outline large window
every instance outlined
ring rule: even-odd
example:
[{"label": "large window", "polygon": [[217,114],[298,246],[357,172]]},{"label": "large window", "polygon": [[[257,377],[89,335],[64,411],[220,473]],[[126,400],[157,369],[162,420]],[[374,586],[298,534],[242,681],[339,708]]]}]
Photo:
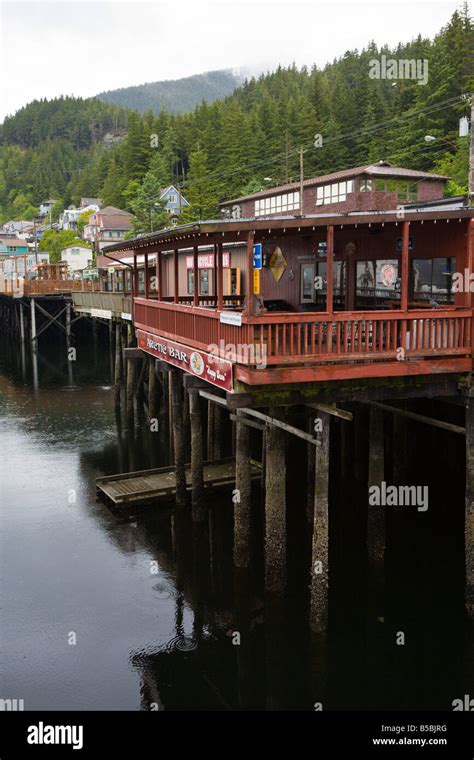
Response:
[{"label": "large window", "polygon": [[356,265],[356,308],[382,307],[387,300],[399,300],[400,296],[400,285],[398,265],[398,260],[379,259],[379,260],[358,261]]},{"label": "large window", "polygon": [[411,276],[411,283],[414,300],[433,300],[442,303],[453,301],[452,291],[452,275],[456,270],[456,261],[454,257],[449,258],[421,259],[414,259],[412,263]]},{"label": "large window", "polygon": [[[300,278],[300,303],[316,303],[321,302],[322,298],[326,296],[327,288],[327,278],[326,274],[327,268],[326,262],[316,261],[317,262],[306,263],[301,265]],[[345,266],[343,261],[334,261],[333,266],[333,296],[336,303],[341,299],[345,292]]]},{"label": "large window", "polygon": [[354,180],[346,181],[334,183],[317,187],[316,200],[316,205],[322,205],[341,202],[345,201],[348,193],[352,193],[354,189]]},{"label": "large window", "polygon": [[270,214],[281,213],[299,209],[299,192],[293,192],[255,200],[255,216],[260,216]]},{"label": "large window", "polygon": [[396,192],[399,199],[411,201],[417,200],[418,196],[418,188],[417,183],[410,182],[406,180],[402,180],[384,179],[380,178],[375,180],[375,191]]}]

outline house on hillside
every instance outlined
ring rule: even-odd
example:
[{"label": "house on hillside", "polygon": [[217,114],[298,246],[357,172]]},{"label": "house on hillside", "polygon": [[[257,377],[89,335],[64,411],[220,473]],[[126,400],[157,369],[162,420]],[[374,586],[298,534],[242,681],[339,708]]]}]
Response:
[{"label": "house on hillside", "polygon": [[65,247],[66,248],[61,249],[61,263],[66,263],[70,273],[82,270],[91,265],[93,258],[93,250],[83,245],[78,244]]},{"label": "house on hillside", "polygon": [[60,218],[60,228],[64,230],[76,230],[79,218],[84,212],[89,211],[95,212],[99,211],[99,204],[90,204],[86,206],[79,208],[72,207],[64,211]]},{"label": "house on hillside", "polygon": [[99,250],[105,246],[117,242],[122,242],[125,238],[125,234],[132,229],[132,223],[133,215],[126,211],[112,206],[108,206],[90,215],[88,223],[84,228],[84,239],[94,244]]},{"label": "house on hillside", "polygon": [[53,199],[49,199],[40,203],[39,208],[39,216],[44,217],[49,215],[51,211],[52,208],[56,202],[57,201]]},{"label": "house on hillside", "polygon": [[28,254],[28,245],[26,241],[19,238],[12,238],[7,235],[4,239],[0,232],[0,255],[4,256]]},{"label": "house on hillside", "polygon": [[300,182],[295,182],[265,189],[259,192],[233,199],[220,204],[222,215],[227,218],[255,218],[273,216],[291,216],[315,214],[342,213],[391,210],[411,202],[434,201],[443,197],[445,183],[449,178],[441,175],[393,166],[387,162],[381,161],[377,163],[353,168],[304,180],[303,185],[303,203],[300,202]]},{"label": "house on hillside", "polygon": [[177,189],[174,185],[171,185],[161,191],[160,200],[162,202],[166,201],[165,209],[169,213],[171,217],[176,217],[180,215],[184,207],[189,206],[189,204],[182,194]]},{"label": "house on hillside", "polygon": [[20,239],[26,240],[33,236],[34,229],[35,225],[33,221],[27,220],[11,220],[5,223],[4,223],[2,232],[12,233],[17,235]]},{"label": "house on hillside", "polygon": [[96,206],[100,209],[102,204],[102,200],[98,198],[85,197],[81,197],[79,207],[83,210],[85,210],[92,206]]}]

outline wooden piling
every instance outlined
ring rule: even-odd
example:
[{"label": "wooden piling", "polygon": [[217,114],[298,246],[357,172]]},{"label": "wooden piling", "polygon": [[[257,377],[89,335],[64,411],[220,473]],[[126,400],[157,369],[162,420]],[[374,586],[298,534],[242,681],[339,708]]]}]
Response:
[{"label": "wooden piling", "polygon": [[152,357],[148,357],[148,416],[149,420],[157,418],[157,381],[155,369],[155,359]]},{"label": "wooden piling", "polygon": [[31,314],[30,320],[31,326],[31,341],[34,352],[36,349],[37,340],[36,331],[36,318],[35,303],[35,299],[32,297],[30,302]]},{"label": "wooden piling", "polygon": [[176,504],[178,508],[184,508],[186,505],[186,486],[185,463],[185,453],[182,405],[183,407],[182,390],[182,374],[180,370],[174,370],[170,372],[173,414],[172,420],[173,428],[174,452],[174,460],[176,483]]},{"label": "wooden piling", "polygon": [[[367,545],[370,585],[380,592],[384,587],[384,566],[386,523],[385,509],[381,506],[371,505],[368,499],[367,532]],[[369,458],[369,469],[368,486],[379,486],[385,478],[384,443],[384,423],[383,412],[375,408],[370,408],[370,417]]]},{"label": "wooden piling", "polygon": [[71,340],[71,303],[67,301],[66,308],[66,336],[67,344],[69,347]]},{"label": "wooden piling", "polygon": [[18,305],[19,309],[20,333],[21,342],[24,343],[25,339],[25,327],[24,320],[23,305],[20,301]]},{"label": "wooden piling", "polygon": [[[275,597],[284,595],[286,583],[286,475],[285,432],[280,428],[268,423],[266,430],[266,468],[265,491],[265,587],[267,592]],[[283,414],[280,408],[270,408],[269,413],[270,417],[281,419]]]},{"label": "wooden piling", "polygon": [[206,511],[204,501],[203,466],[203,439],[202,422],[199,393],[198,389],[189,389],[190,411],[191,447],[191,467],[192,489],[192,513],[193,521],[198,522],[202,522],[206,520]]},{"label": "wooden piling", "polygon": [[128,421],[132,423],[134,416],[134,390],[136,370],[136,362],[133,360],[127,360],[126,394],[126,416]]},{"label": "wooden piling", "polygon": [[465,498],[465,594],[466,611],[470,621],[474,621],[474,398],[469,398],[466,406],[465,415],[466,439],[466,475]]},{"label": "wooden piling", "polygon": [[121,328],[120,322],[118,320],[116,323],[115,350],[115,375],[114,379],[115,385],[115,406],[118,410],[121,405],[121,387],[122,371]]},{"label": "wooden piling", "polygon": [[222,456],[222,429],[223,421],[222,410],[220,406],[209,400],[208,403],[208,422],[207,455],[209,460],[219,460]]},{"label": "wooden piling", "polygon": [[311,596],[310,625],[312,632],[324,643],[326,638],[328,615],[329,567],[329,455],[330,431],[330,415],[325,412],[318,412],[322,429],[315,434],[320,443],[315,449],[315,480],[311,578]]},{"label": "wooden piling", "polygon": [[[236,482],[236,491],[233,496],[234,508],[234,567],[247,569],[250,565],[250,536],[251,506],[251,430],[249,426],[236,421],[236,462],[235,466]],[[237,411],[237,417],[243,416],[241,412]]]}]

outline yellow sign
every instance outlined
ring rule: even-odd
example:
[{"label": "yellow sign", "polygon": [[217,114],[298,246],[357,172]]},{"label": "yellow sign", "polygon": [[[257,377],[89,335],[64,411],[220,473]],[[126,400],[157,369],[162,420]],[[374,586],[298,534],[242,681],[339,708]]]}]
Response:
[{"label": "yellow sign", "polygon": [[276,247],[270,258],[269,263],[270,268],[276,281],[279,282],[287,266],[287,262],[280,248]]},{"label": "yellow sign", "polygon": [[260,270],[254,268],[253,273],[253,292],[256,296],[260,294]]}]

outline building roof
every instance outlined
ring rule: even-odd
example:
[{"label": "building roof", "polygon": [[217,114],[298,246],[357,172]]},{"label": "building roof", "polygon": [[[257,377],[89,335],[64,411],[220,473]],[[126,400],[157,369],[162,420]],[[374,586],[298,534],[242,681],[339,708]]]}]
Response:
[{"label": "building roof", "polygon": [[90,252],[93,253],[93,249],[86,245],[78,243],[76,244],[72,243],[68,245],[61,248],[61,252],[72,248],[81,248]]},{"label": "building roof", "polygon": [[103,208],[97,213],[103,216],[111,216],[109,215],[131,217],[134,215],[124,210],[111,206],[107,206]]},{"label": "building roof", "polygon": [[[418,180],[424,179],[426,180],[447,181],[449,177],[432,173],[398,167],[396,167],[387,162],[380,162],[343,170],[311,178],[304,180],[303,185],[305,187],[335,182],[364,174],[379,177],[394,178],[392,177]],[[270,187],[258,192],[223,202],[219,206],[225,206],[234,203],[271,196],[277,193],[295,191],[299,190],[300,182],[293,182],[283,185]]]},{"label": "building roof", "polygon": [[[208,220],[186,224],[143,235],[104,247],[101,252],[104,255],[118,251],[139,250],[148,246],[173,244],[173,241],[194,241],[198,236],[202,238],[204,244],[214,236],[218,236],[224,244],[229,241],[225,239],[226,234],[239,235],[251,232],[265,236],[276,230],[284,232],[306,230],[310,232],[322,227],[335,226],[393,223],[400,224],[399,209],[377,211],[330,212],[300,216],[275,216],[252,218]],[[464,205],[462,196],[452,204],[445,202],[445,206],[427,205],[421,204],[405,210],[404,221],[424,221],[448,219],[458,220],[467,219],[474,219],[474,209]]]},{"label": "building roof", "polygon": [[102,220],[101,228],[107,230],[118,230],[127,231],[132,229],[132,224],[129,217],[125,217],[121,215],[111,215],[106,216],[106,218]]},{"label": "building roof", "polygon": [[102,201],[98,198],[85,197],[81,197],[80,202],[80,207],[88,206],[89,205],[96,205],[100,207]]},{"label": "building roof", "polygon": [[172,190],[179,196],[180,196],[182,201],[184,204],[189,206],[189,204],[182,193],[180,193],[174,185],[170,185],[166,187],[161,191],[160,200],[165,196],[165,194]]}]

